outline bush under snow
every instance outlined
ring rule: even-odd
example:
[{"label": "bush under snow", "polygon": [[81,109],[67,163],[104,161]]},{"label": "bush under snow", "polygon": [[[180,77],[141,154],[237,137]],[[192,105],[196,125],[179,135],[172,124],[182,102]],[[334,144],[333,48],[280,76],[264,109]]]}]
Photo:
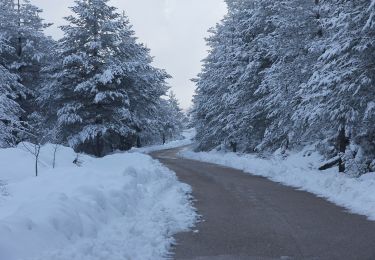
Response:
[{"label": "bush under snow", "polygon": [[195,213],[189,200],[190,187],[177,181],[175,174],[148,156],[137,153],[116,154],[99,159],[80,155],[81,168],[72,163],[77,156],[70,148],[60,147],[57,152],[57,166],[52,170],[53,145],[42,147],[40,176],[36,178],[33,171],[34,157],[22,147],[0,150],[0,259],[13,260],[19,259],[88,260],[129,259],[133,260],[160,259],[167,256],[175,233],[185,230],[194,225]]}]

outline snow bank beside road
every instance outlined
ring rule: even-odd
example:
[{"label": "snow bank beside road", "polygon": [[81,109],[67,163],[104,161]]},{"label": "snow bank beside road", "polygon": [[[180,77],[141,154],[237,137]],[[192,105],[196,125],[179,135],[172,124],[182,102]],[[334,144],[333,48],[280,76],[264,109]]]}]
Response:
[{"label": "snow bank beside road", "polygon": [[51,169],[53,147],[49,145],[42,149],[39,178],[34,177],[33,156],[24,150],[22,146],[12,149],[0,149],[0,178],[1,182],[0,193],[0,259],[12,260],[27,259],[79,260],[126,259],[136,260],[161,259],[167,255],[175,233],[185,230],[193,225],[196,216],[189,200],[190,187],[177,181],[175,174],[148,156],[136,153],[116,154],[99,159],[81,155],[82,166],[78,167],[72,163],[76,155],[70,148],[60,147],[57,153],[57,168]]},{"label": "snow bank beside road", "polygon": [[156,151],[171,149],[175,148],[189,145],[193,143],[193,140],[192,140],[195,136],[196,132],[194,128],[186,130],[182,133],[182,134],[184,138],[180,140],[177,140],[169,142],[163,145],[157,145],[139,148],[133,148],[130,152],[150,153]]},{"label": "snow bank beside road", "polygon": [[253,175],[263,176],[280,183],[313,193],[319,196],[323,197],[336,204],[344,207],[355,213],[364,215],[375,221],[375,173],[367,174],[359,178],[352,178],[339,173],[334,169],[323,171],[317,170],[323,159],[316,153],[311,153],[306,151],[294,154],[285,159],[275,157],[269,160],[259,158],[254,155],[240,155],[232,153],[222,153],[216,152],[202,153],[196,153],[189,151],[185,151],[180,153],[185,158],[208,162],[230,167],[244,171]]}]

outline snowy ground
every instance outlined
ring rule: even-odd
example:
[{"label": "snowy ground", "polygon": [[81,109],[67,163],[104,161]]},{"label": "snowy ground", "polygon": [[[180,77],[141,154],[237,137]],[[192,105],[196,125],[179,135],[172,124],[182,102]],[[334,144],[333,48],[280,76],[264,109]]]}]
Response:
[{"label": "snowy ground", "polygon": [[98,160],[88,156],[80,156],[81,168],[72,163],[76,156],[70,148],[60,147],[57,152],[57,164],[55,169],[52,168],[53,145],[43,146],[40,162],[40,177],[34,177],[34,157],[22,146],[10,149],[0,149],[0,260],[47,260],[117,260],[128,259],[135,260],[162,259],[167,256],[175,233],[186,230],[194,224],[195,214],[190,202],[190,187],[177,181],[175,174],[147,155],[132,153],[114,154]]},{"label": "snowy ground", "polygon": [[196,132],[194,128],[186,130],[182,133],[183,139],[169,142],[164,145],[159,145],[151,146],[140,148],[133,148],[130,152],[150,153],[154,151],[164,150],[169,149],[180,147],[192,144],[194,140],[192,140],[195,136]]},{"label": "snowy ground", "polygon": [[338,173],[338,169],[332,169],[324,171],[317,170],[323,160],[316,152],[312,152],[307,149],[299,153],[291,154],[286,159],[276,156],[268,160],[259,158],[254,155],[243,155],[231,153],[221,153],[217,152],[203,153],[196,153],[189,151],[184,151],[180,154],[186,158],[208,162],[230,167],[238,169],[254,175],[264,176],[276,182],[310,192],[325,198],[338,205],[345,207],[351,212],[367,216],[370,220],[375,220],[375,173],[370,173],[358,178],[352,178]]}]

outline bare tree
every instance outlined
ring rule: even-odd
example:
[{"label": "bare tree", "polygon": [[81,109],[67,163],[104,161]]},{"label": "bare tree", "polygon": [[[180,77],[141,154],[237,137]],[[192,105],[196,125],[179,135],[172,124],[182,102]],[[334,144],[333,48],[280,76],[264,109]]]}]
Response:
[{"label": "bare tree", "polygon": [[[27,139],[30,143],[21,142],[26,150],[34,156],[35,160],[35,175],[37,178],[39,171],[39,159],[42,146],[43,145],[49,142],[58,142],[58,128],[57,126],[50,129],[44,129],[42,124],[43,120],[39,114],[35,113],[29,117],[30,121],[29,128],[30,130],[26,133]],[[54,169],[56,165],[56,157],[59,144],[54,145],[52,165]]]},{"label": "bare tree", "polygon": [[52,165],[54,169],[56,166],[56,157],[57,151],[59,147],[59,144],[54,144],[53,156],[53,160]]},{"label": "bare tree", "polygon": [[32,147],[28,146],[29,145],[24,142],[22,142],[22,144],[27,151],[32,154],[35,158],[35,176],[38,177],[39,169],[38,170],[39,158],[41,149],[41,145],[40,143],[32,144],[31,143]]}]

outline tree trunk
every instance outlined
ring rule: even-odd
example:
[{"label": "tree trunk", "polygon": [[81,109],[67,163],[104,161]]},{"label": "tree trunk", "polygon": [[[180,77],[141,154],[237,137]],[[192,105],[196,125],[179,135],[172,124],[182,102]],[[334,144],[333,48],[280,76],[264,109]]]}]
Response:
[{"label": "tree trunk", "polygon": [[96,150],[95,152],[97,157],[101,157],[102,153],[102,147],[101,136],[99,133],[96,137],[95,150]]},{"label": "tree trunk", "polygon": [[236,153],[237,151],[237,143],[235,142],[230,142],[230,146],[231,146],[233,152]]},{"label": "tree trunk", "polygon": [[331,160],[325,163],[321,166],[320,165],[319,170],[324,171],[322,170],[326,170],[335,166],[339,165],[340,161],[341,161],[341,157],[339,156],[332,158]]},{"label": "tree trunk", "polygon": [[343,157],[346,151],[346,149],[349,143],[349,139],[346,137],[346,133],[344,125],[340,130],[338,135],[337,138],[337,148],[340,156],[339,165],[339,172],[345,172],[345,163],[343,159]]},{"label": "tree trunk", "polygon": [[22,37],[20,33],[21,27],[21,20],[20,13],[21,11],[20,0],[18,0],[17,3],[18,22],[18,28],[19,26],[18,30],[19,30],[18,34],[18,38],[17,53],[18,57],[21,57],[22,53]]},{"label": "tree trunk", "polygon": [[[316,19],[318,20],[317,24],[318,22],[318,29],[317,34],[319,38],[323,37],[323,28],[321,22],[321,15],[319,9],[316,14]],[[320,1],[319,0],[315,0],[315,4],[317,7],[320,3]]]},{"label": "tree trunk", "polygon": [[38,176],[38,164],[40,152],[41,146],[40,144],[36,144],[34,150],[35,148],[35,174],[37,178]]},{"label": "tree trunk", "polygon": [[162,135],[162,138],[163,146],[166,142],[166,136],[164,132]]},{"label": "tree trunk", "polygon": [[137,148],[141,148],[142,147],[141,140],[141,139],[138,135],[137,137],[137,142],[136,140],[137,144]]},{"label": "tree trunk", "polygon": [[58,145],[56,145],[54,146],[53,159],[53,168],[55,168],[56,164],[56,155],[58,147]]}]

